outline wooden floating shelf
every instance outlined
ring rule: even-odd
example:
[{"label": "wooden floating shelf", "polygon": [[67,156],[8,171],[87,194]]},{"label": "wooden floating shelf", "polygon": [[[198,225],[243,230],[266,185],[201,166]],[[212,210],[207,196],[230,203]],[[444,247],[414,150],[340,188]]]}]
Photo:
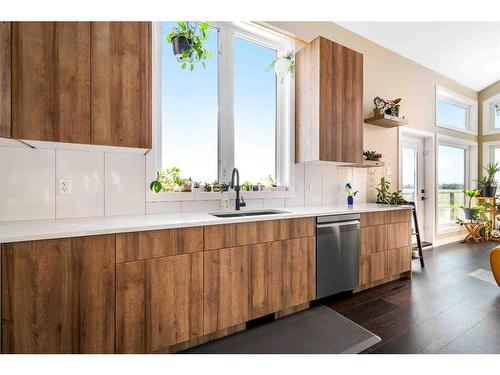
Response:
[{"label": "wooden floating shelf", "polygon": [[403,126],[408,124],[408,120],[403,118],[392,116],[385,114],[377,116],[376,116],[369,118],[368,118],[363,121],[367,124],[378,126],[386,128],[391,128],[396,127]]},{"label": "wooden floating shelf", "polygon": [[365,160],[361,163],[354,164],[349,164],[339,165],[339,167],[343,167],[360,168],[369,168],[384,167],[385,165],[386,164],[382,161],[371,161]]}]

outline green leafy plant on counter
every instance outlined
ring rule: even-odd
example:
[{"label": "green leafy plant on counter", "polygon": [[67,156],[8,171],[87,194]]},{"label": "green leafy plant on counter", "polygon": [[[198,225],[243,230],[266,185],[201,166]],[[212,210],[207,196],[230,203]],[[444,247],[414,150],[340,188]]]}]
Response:
[{"label": "green leafy plant on counter", "polygon": [[183,186],[191,180],[189,179],[183,179],[180,175],[181,169],[175,166],[171,168],[166,168],[163,170],[157,171],[157,178],[150,183],[150,190],[156,193],[163,192],[169,192],[178,191],[182,190]]},{"label": "green leafy plant on counter", "polygon": [[377,198],[376,203],[385,204],[391,204],[400,205],[408,203],[401,194],[401,191],[394,192],[390,192],[390,182],[383,177],[382,176],[381,181],[376,189],[377,191]]}]

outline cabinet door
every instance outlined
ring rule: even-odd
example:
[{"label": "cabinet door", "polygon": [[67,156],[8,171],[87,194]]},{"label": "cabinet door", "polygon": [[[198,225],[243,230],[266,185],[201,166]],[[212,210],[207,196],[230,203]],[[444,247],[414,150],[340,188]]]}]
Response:
[{"label": "cabinet door", "polygon": [[388,260],[387,275],[388,277],[396,275],[401,273],[406,272],[411,270],[411,246],[406,246],[404,247],[388,251]]},{"label": "cabinet door", "polygon": [[287,250],[285,241],[278,241],[269,243],[254,245],[251,250],[251,319],[256,318],[285,308],[286,286],[286,263]]},{"label": "cabinet door", "polygon": [[360,286],[362,286],[382,279],[387,276],[387,252],[382,252],[374,254],[360,257]]},{"label": "cabinet door", "polygon": [[22,139],[90,144],[90,24],[86,22],[18,22],[12,24],[12,137]]},{"label": "cabinet door", "polygon": [[118,264],[116,274],[117,279],[116,306],[116,349],[118,353],[148,353],[164,351],[167,347],[203,335],[203,253],[197,253]]},{"label": "cabinet door", "polygon": [[23,242],[2,245],[2,352],[7,353],[113,353],[115,336],[114,326],[115,256],[113,235],[42,241]]},{"label": "cabinet door", "polygon": [[387,224],[387,243],[388,249],[394,249],[403,247],[411,245],[411,235],[412,231],[411,222],[401,222],[399,223]]},{"label": "cabinet door", "polygon": [[0,137],[11,138],[11,22],[0,22]]},{"label": "cabinet door", "polygon": [[316,244],[315,237],[305,237],[286,241],[287,261],[286,305],[286,307],[293,307],[310,301],[316,298]]},{"label": "cabinet door", "polygon": [[249,320],[249,298],[250,284],[249,280],[250,272],[250,258],[251,246],[244,246],[203,252],[204,253],[204,333],[206,334],[226,328],[231,327]]},{"label": "cabinet door", "polygon": [[92,85],[91,108],[91,144],[145,148],[151,148],[151,22],[91,22],[91,81]]},{"label": "cabinet door", "polygon": [[370,255],[370,254],[382,252],[387,250],[387,225],[374,225],[376,226],[360,227],[360,256]]}]

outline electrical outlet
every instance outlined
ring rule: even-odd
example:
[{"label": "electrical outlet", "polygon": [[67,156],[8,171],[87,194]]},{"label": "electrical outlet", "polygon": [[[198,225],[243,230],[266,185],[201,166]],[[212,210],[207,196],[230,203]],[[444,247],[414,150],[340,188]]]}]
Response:
[{"label": "electrical outlet", "polygon": [[59,194],[71,194],[71,180],[69,179],[59,179],[59,190],[58,188]]}]

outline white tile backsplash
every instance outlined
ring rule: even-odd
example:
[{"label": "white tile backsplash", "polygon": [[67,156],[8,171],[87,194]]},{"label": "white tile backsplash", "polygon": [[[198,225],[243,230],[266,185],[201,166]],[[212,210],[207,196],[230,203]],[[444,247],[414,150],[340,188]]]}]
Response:
[{"label": "white tile backsplash", "polygon": [[133,215],[145,213],[145,159],[144,155],[109,153],[105,153],[105,199],[105,216],[120,215]]},{"label": "white tile backsplash", "polygon": [[321,205],[322,201],[322,166],[309,164],[305,164],[305,181],[304,185],[305,197],[305,206]]},{"label": "white tile backsplash", "polygon": [[152,214],[173,213],[180,213],[181,211],[181,202],[179,201],[173,201],[171,202],[146,202],[146,214]]},{"label": "white tile backsplash", "polygon": [[[264,199],[245,199],[246,204],[247,204],[245,208],[252,209],[257,209],[264,208]],[[235,202],[234,198],[229,201],[230,207],[230,208],[234,208]]]},{"label": "white tile backsplash", "polygon": [[339,168],[332,166],[322,166],[322,178],[321,182],[322,188],[322,199],[321,203],[324,205],[333,205],[339,203],[338,198],[338,186],[339,182],[338,175]]},{"label": "white tile backsplash", "polygon": [[222,207],[221,200],[208,200],[206,201],[201,200],[197,201],[181,201],[181,212],[201,212],[220,211]]},{"label": "white tile backsplash", "polygon": [[[104,216],[104,154],[99,152],[56,150],[56,218],[86,217],[99,216]],[[66,193],[59,192],[59,185],[62,180],[67,180],[70,184],[70,191]]]},{"label": "white tile backsplash", "polygon": [[55,215],[55,150],[39,150],[27,148],[0,147],[0,221],[47,219],[53,219]]}]

